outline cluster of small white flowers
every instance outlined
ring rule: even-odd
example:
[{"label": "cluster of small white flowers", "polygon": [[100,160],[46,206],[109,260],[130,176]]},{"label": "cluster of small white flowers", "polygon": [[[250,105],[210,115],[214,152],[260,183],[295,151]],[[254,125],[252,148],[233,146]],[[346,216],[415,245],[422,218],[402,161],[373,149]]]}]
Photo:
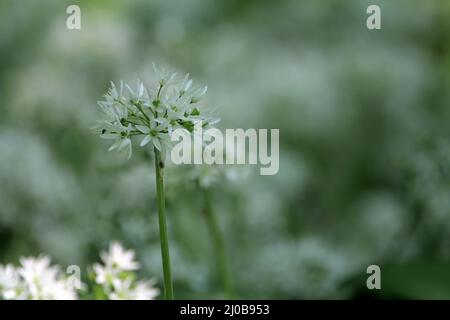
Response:
[{"label": "cluster of small white flowers", "polygon": [[15,299],[23,299],[25,295],[21,287],[18,273],[14,266],[10,264],[5,265],[7,266],[0,265],[0,298],[8,300]]},{"label": "cluster of small white flowers", "polygon": [[0,298],[8,300],[74,300],[78,298],[76,291],[71,285],[68,279],[63,276],[58,266],[52,266],[49,257],[45,256],[34,258],[20,258],[20,266],[17,268],[10,264],[4,266],[0,265]]},{"label": "cluster of small white flowers", "polygon": [[99,120],[94,128],[102,138],[116,140],[109,150],[126,151],[128,158],[131,157],[132,149],[131,137],[140,135],[144,136],[140,143],[141,148],[150,142],[164,155],[171,143],[170,136],[175,128],[183,128],[192,133],[196,121],[201,121],[203,127],[211,126],[219,120],[202,115],[197,104],[207,91],[207,87],[193,88],[192,81],[187,73],[183,79],[177,79],[177,73],[160,70],[154,67],[159,79],[155,88],[148,89],[142,82],[138,80],[136,90],[132,89],[121,81],[119,88],[111,81],[111,87],[104,97],[104,101],[99,101],[98,103],[105,115],[105,119]]},{"label": "cluster of small white flowers", "polygon": [[[77,289],[85,290],[86,286],[78,278],[75,283],[73,278],[67,277],[62,273],[60,267],[56,265],[52,265],[49,256],[41,256],[36,258],[30,257],[20,259],[20,266],[16,267],[12,264],[0,265],[0,300],[75,300],[79,298]],[[131,250],[126,250],[118,243],[112,243],[108,252],[102,252],[101,257],[103,264],[93,264],[95,286],[99,288],[103,298],[114,300],[122,299],[129,300],[148,300],[153,299],[159,294],[159,290],[154,287],[154,281],[137,280],[134,271],[139,270],[139,264],[135,260],[135,253]]]},{"label": "cluster of small white flowers", "polygon": [[159,294],[159,290],[153,287],[154,281],[136,281],[134,271],[139,270],[139,264],[135,260],[135,253],[131,250],[125,250],[119,243],[115,242],[111,244],[108,252],[102,252],[101,257],[103,264],[94,264],[93,268],[95,281],[102,289],[107,298],[113,300],[149,300],[153,299]]}]

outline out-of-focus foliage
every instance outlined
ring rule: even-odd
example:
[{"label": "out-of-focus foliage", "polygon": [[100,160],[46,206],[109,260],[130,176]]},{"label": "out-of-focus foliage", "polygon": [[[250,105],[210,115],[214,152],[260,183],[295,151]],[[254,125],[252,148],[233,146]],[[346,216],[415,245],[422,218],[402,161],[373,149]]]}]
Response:
[{"label": "out-of-focus foliage", "polygon": [[[450,1],[369,1],[382,7],[382,30],[368,31],[365,25],[368,1],[353,0],[337,1],[208,1],[204,0],[162,1],[59,1],[55,0],[23,1],[0,1],[0,214],[0,263],[17,262],[19,256],[47,253],[58,263],[85,266],[95,261],[97,252],[115,239],[138,251],[144,276],[161,275],[153,170],[150,149],[136,152],[129,162],[106,151],[107,145],[89,130],[99,113],[96,103],[112,81],[152,78],[151,62],[184,70],[210,89],[204,104],[216,108],[223,128],[280,128],[280,170],[277,176],[259,176],[257,169],[238,179],[214,185],[214,204],[224,232],[238,298],[345,298],[373,294],[365,288],[366,266],[377,263],[387,274],[382,280],[384,297],[450,297],[450,283],[433,281],[450,270],[442,266],[450,259],[450,47]],[[214,298],[223,296],[203,215],[199,187],[180,172],[189,168],[167,167],[167,187],[169,224],[176,297],[181,298]],[[82,14],[82,30],[72,32],[65,27],[67,5],[79,3]]]}]

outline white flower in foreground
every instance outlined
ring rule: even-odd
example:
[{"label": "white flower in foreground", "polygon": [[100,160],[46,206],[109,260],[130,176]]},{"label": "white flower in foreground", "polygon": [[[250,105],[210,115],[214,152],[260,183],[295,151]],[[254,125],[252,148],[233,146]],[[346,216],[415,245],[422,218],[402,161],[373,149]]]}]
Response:
[{"label": "white flower in foreground", "polygon": [[50,257],[43,256],[36,258],[20,258],[21,265],[17,268],[10,264],[4,266],[0,265],[0,298],[8,300],[74,300],[78,298],[75,290],[70,284],[67,278],[62,275],[59,267],[50,265]]},{"label": "white flower in foreground", "polygon": [[135,283],[131,280],[127,279],[123,280],[119,279],[115,279],[113,282],[113,286],[114,290],[109,295],[109,299],[114,300],[153,300],[159,293],[159,289],[152,287],[152,283],[143,281],[139,281]]},{"label": "white flower in foreground", "polygon": [[153,287],[154,283],[152,280],[152,282],[146,281],[138,281],[133,291],[133,300],[151,300],[157,297],[159,293],[159,289]]},{"label": "white flower in foreground", "polygon": [[112,284],[113,290],[108,294],[108,298],[111,300],[132,300],[130,292],[131,294],[132,288],[131,290],[132,281],[127,279],[123,280],[118,278],[114,279],[113,278]]},{"label": "white flower in foreground", "polygon": [[97,263],[93,265],[93,270],[95,274],[95,279],[96,283],[100,284],[104,284],[111,283],[118,275],[120,273],[124,271],[133,271],[139,269],[139,263],[135,259],[135,255],[134,251],[130,250],[125,250],[122,245],[114,241],[110,246],[108,251],[101,252],[100,256],[104,264],[104,265]]},{"label": "white flower in foreground", "polygon": [[135,259],[135,252],[132,250],[125,250],[122,245],[114,241],[110,246],[109,251],[101,253],[101,257],[106,267],[123,271],[131,271],[139,269],[139,263]]},{"label": "white flower in foreground", "polygon": [[71,288],[66,278],[61,275],[59,267],[50,265],[50,258],[46,256],[42,256],[37,258],[20,258],[21,265],[18,269],[18,273],[23,281],[27,295],[27,299],[38,300],[73,300],[77,299],[77,295],[74,289]]},{"label": "white flower in foreground", "polygon": [[117,275],[118,271],[109,267],[106,267],[100,264],[97,263],[93,265],[93,269],[95,277],[95,282],[99,284],[104,284],[111,283],[113,280]]},{"label": "white flower in foreground", "polygon": [[109,250],[101,253],[101,258],[104,264],[94,264],[93,269],[95,282],[100,286],[105,298],[113,300],[149,300],[153,299],[159,294],[159,290],[153,287],[154,283],[150,281],[136,281],[136,274],[133,272],[139,269],[139,264],[135,260],[135,252],[132,250],[125,250],[118,242],[113,242],[110,246]]},{"label": "white flower in foreground", "polygon": [[[65,276],[58,265],[52,265],[49,257],[45,256],[38,257],[21,257],[20,266],[16,268],[12,264],[0,265],[0,300],[73,300],[78,299],[76,288],[86,290],[86,287],[79,279]],[[119,243],[115,242],[110,245],[109,251],[100,253],[104,264],[94,264],[93,268],[94,282],[95,289],[93,293],[88,293],[99,299],[152,300],[159,294],[159,290],[153,286],[154,281],[137,281],[137,275],[133,272],[139,268],[139,264],[135,260],[135,252],[131,250],[125,250]]]},{"label": "white flower in foreground", "polygon": [[23,293],[23,289],[20,282],[19,275],[13,265],[9,264],[5,266],[0,265],[0,299],[11,300],[22,299],[26,296]]}]

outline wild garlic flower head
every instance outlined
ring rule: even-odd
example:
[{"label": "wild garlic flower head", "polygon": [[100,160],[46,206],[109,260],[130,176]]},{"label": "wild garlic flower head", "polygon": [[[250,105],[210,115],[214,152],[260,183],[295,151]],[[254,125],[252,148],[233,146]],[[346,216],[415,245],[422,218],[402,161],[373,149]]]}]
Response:
[{"label": "wild garlic flower head", "polygon": [[208,127],[218,122],[218,119],[214,119],[200,112],[198,103],[207,91],[207,87],[194,87],[188,73],[182,78],[178,78],[176,73],[170,71],[159,70],[154,66],[155,71],[158,76],[158,82],[152,87],[146,87],[143,82],[138,80],[135,89],[121,81],[118,87],[111,81],[111,87],[105,95],[103,101],[97,102],[105,115],[104,119],[98,121],[94,129],[99,133],[101,138],[115,140],[109,150],[125,151],[129,159],[132,153],[132,145],[131,136],[142,136],[140,146],[142,147],[150,143],[164,155],[171,145],[170,137],[174,129],[181,128],[193,133],[195,123],[201,121],[203,127]]}]

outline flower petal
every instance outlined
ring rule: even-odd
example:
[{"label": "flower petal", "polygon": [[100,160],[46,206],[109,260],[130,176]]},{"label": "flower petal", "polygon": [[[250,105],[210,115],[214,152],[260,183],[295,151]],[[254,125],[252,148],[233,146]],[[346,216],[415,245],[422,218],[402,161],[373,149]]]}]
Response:
[{"label": "flower petal", "polygon": [[138,97],[142,97],[144,93],[144,87],[143,83],[138,81]]},{"label": "flower petal", "polygon": [[119,140],[117,141],[111,146],[109,146],[111,147],[107,150],[110,151],[114,150],[118,148],[122,142],[123,141]]},{"label": "flower petal", "polygon": [[105,133],[106,134],[102,134],[101,133],[100,138],[107,139],[116,139],[118,137],[117,134]]},{"label": "flower petal", "polygon": [[147,134],[151,131],[150,130],[148,127],[141,125],[136,125],[136,127],[135,125],[136,129],[145,134]]},{"label": "flower petal", "polygon": [[207,92],[208,88],[206,85],[204,88],[203,86],[203,90],[202,88],[200,92],[199,91],[199,96],[202,96]]},{"label": "flower petal", "polygon": [[128,84],[125,84],[126,87],[130,94],[133,96],[135,95],[134,92]]},{"label": "flower petal", "polygon": [[128,144],[127,151],[127,159],[130,159],[132,154],[132,145],[130,140],[128,139],[130,143]]},{"label": "flower petal", "polygon": [[160,151],[161,151],[162,147],[161,148],[161,144],[158,138],[156,138],[152,140],[154,147]]},{"label": "flower petal", "polygon": [[151,141],[151,136],[147,135],[142,139],[142,140],[140,144],[141,147],[145,146],[147,144]]},{"label": "flower petal", "polygon": [[118,151],[119,151],[129,146],[131,146],[131,140],[128,138],[124,139],[122,139],[120,145],[118,147]]},{"label": "flower petal", "polygon": [[184,88],[184,91],[188,91],[190,88],[192,84],[192,79],[188,80]]}]

